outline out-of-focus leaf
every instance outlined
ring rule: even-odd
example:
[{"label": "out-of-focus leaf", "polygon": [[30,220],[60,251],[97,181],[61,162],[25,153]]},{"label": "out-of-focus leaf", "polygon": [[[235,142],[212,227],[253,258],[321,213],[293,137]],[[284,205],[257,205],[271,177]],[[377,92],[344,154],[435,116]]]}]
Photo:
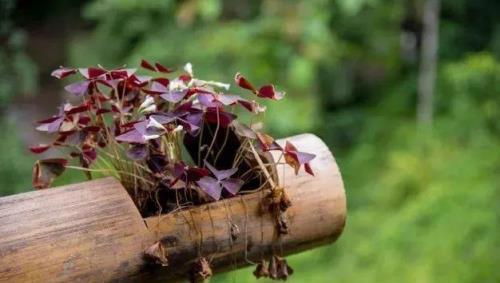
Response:
[{"label": "out-of-focus leaf", "polygon": [[174,71],[174,69],[166,67],[161,64],[157,62],[155,64],[156,69],[160,72],[165,73],[170,73]]},{"label": "out-of-focus leaf", "polygon": [[32,183],[34,188],[38,189],[42,189],[50,187],[55,178],[59,176],[64,172],[67,161],[66,159],[61,159],[57,158],[55,159],[51,159],[39,160],[35,162],[33,169],[33,174]]},{"label": "out-of-focus leaf", "polygon": [[91,82],[89,81],[83,81],[79,82],[76,82],[69,85],[65,86],[65,90],[77,96],[81,96],[85,95]]},{"label": "out-of-focus leaf", "polygon": [[147,61],[143,59],[141,61],[141,67],[142,67],[151,71],[156,71],[156,69]]},{"label": "out-of-focus leaf", "polygon": [[44,120],[37,122],[41,124],[41,125],[36,128],[37,130],[50,133],[54,133],[59,131],[60,127],[64,120],[64,118],[62,117],[57,116]]},{"label": "out-of-focus leaf", "polygon": [[73,68],[69,68],[61,67],[61,68],[54,70],[50,75],[59,79],[62,79],[66,77],[71,75],[76,74],[77,70]]},{"label": "out-of-focus leaf", "polygon": [[50,145],[44,144],[38,144],[40,145],[30,147],[30,151],[34,153],[39,154],[44,152],[50,148]]},{"label": "out-of-focus leaf", "polygon": [[79,71],[85,78],[90,79],[94,79],[98,77],[107,73],[107,71],[101,68],[89,67],[91,68],[82,68],[78,69]]},{"label": "out-of-focus leaf", "polygon": [[127,151],[127,156],[132,159],[135,160],[143,160],[147,157],[148,153],[148,151],[146,145],[142,144],[133,144]]},{"label": "out-of-focus leaf", "polygon": [[265,85],[260,88],[257,94],[258,97],[267,98],[275,100],[279,100],[283,98],[285,93],[276,91],[274,85]]},{"label": "out-of-focus leaf", "polygon": [[240,73],[236,73],[235,78],[234,78],[237,85],[241,87],[242,88],[249,90],[255,93],[257,93],[257,91],[253,85],[242,75]]}]

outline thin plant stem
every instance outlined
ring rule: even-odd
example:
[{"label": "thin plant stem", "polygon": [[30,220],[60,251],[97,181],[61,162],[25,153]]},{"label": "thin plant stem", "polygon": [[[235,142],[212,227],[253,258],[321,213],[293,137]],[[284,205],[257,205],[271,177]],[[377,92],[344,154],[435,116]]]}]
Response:
[{"label": "thin plant stem", "polygon": [[211,143],[205,156],[204,160],[205,160],[209,157],[208,156],[210,153],[217,138],[218,133],[220,125],[219,109],[220,108],[216,107],[216,113],[217,123],[214,135],[213,136]]},{"label": "thin plant stem", "polygon": [[255,149],[252,143],[249,143],[250,148],[256,160],[264,174],[269,181],[270,185],[271,185],[272,189],[275,189],[277,187],[276,184],[272,178],[266,167],[261,159],[259,155]]},{"label": "thin plant stem", "polygon": [[92,172],[99,172],[103,173],[108,172],[115,172],[126,175],[134,177],[139,179],[145,182],[151,184],[149,185],[154,185],[154,183],[140,176],[124,171],[112,169],[94,169],[77,166],[66,165],[65,168],[78,170]]}]

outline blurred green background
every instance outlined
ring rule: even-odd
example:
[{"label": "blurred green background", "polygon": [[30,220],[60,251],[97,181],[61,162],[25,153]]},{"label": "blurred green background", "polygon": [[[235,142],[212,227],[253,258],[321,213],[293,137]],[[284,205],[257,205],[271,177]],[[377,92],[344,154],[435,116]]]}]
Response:
[{"label": "blurred green background", "polygon": [[[192,61],[197,77],[231,82],[235,72],[240,71],[257,84],[273,82],[287,92],[286,100],[269,104],[266,116],[267,130],[280,137],[311,131],[326,141],[336,157],[344,177],[348,200],[349,214],[345,232],[336,244],[290,257],[290,261],[296,272],[289,282],[500,282],[500,16],[500,2],[489,0],[440,0],[438,51],[432,122],[418,121],[417,106],[419,101],[420,57],[426,31],[422,22],[426,0],[387,1],[383,0],[260,0],[154,0],[30,1],[0,0],[0,128],[3,143],[0,152],[0,196],[30,190],[33,156],[27,151],[27,146],[45,139],[33,130],[33,121],[54,113],[59,102],[67,99],[60,82],[50,77],[50,71],[60,65],[81,66],[96,64],[112,67],[124,64],[135,67],[142,58],[176,67]],[[212,282],[255,282],[250,268],[216,276]],[[61,183],[76,182],[79,177],[68,176]]]}]

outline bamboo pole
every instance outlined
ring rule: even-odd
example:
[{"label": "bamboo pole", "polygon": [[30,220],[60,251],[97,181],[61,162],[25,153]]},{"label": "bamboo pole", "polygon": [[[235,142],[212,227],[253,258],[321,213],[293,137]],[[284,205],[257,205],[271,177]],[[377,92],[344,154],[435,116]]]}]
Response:
[{"label": "bamboo pole", "polygon": [[[300,173],[296,177],[291,169],[278,169],[279,183],[284,186],[293,204],[287,211],[290,234],[277,236],[275,219],[268,213],[262,213],[261,206],[262,193],[258,192],[157,217],[142,219],[134,204],[120,184],[113,179],[109,178],[52,189],[0,198],[0,282],[68,282],[72,281],[95,282],[118,281],[160,281],[184,278],[193,261],[200,257],[206,257],[211,263],[212,269],[216,272],[242,267],[274,254],[288,255],[335,241],[343,230],[346,214],[345,194],[339,170],[329,150],[319,138],[307,134],[289,138],[299,149],[318,155],[311,164],[315,173],[315,177]],[[158,241],[162,243],[168,263],[167,267],[147,265],[143,251]]]}]

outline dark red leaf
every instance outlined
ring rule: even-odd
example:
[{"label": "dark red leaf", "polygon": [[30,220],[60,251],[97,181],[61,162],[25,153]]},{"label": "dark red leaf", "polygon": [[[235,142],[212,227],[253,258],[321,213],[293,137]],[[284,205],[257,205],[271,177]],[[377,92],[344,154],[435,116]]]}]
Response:
[{"label": "dark red leaf", "polygon": [[147,61],[143,59],[141,61],[141,67],[142,67],[149,70],[154,71],[156,71],[156,69]]},{"label": "dark red leaf", "polygon": [[164,73],[170,73],[174,71],[174,69],[166,67],[161,64],[157,62],[156,64],[155,62],[155,66],[158,71]]},{"label": "dark red leaf", "polygon": [[190,165],[186,171],[187,181],[196,181],[203,177],[208,175],[209,173],[207,169],[201,168],[191,166]]},{"label": "dark red leaf", "polygon": [[101,127],[97,126],[87,126],[83,128],[82,131],[87,132],[99,132],[101,129]]},{"label": "dark red leaf", "polygon": [[94,79],[102,75],[107,73],[107,71],[101,68],[91,67],[89,68],[80,68],[79,71],[85,78],[90,79]]},{"label": "dark red leaf", "polygon": [[87,166],[91,164],[97,157],[97,153],[95,149],[91,147],[90,147],[83,149],[83,156],[86,160],[87,162]]},{"label": "dark red leaf", "polygon": [[101,109],[97,109],[96,114],[97,115],[99,115],[111,112],[111,110],[109,109],[103,108],[99,108]]},{"label": "dark red leaf", "polygon": [[247,89],[257,94],[257,90],[255,88],[244,76],[239,73],[236,73],[235,77],[235,81],[237,84],[239,86],[245,89]]},{"label": "dark red leaf", "polygon": [[80,116],[78,122],[79,125],[87,125],[91,120],[91,118],[87,116]]},{"label": "dark red leaf", "polygon": [[54,70],[50,75],[59,79],[62,79],[68,76],[75,74],[77,71],[76,69],[72,68],[59,67],[61,68]]},{"label": "dark red leaf", "polygon": [[113,104],[112,106],[111,104],[111,108],[112,112],[116,113],[120,113],[121,112],[119,108],[115,105]]},{"label": "dark red leaf", "polygon": [[87,111],[88,109],[89,111],[89,105],[85,104],[84,105],[76,106],[77,107],[72,107],[64,112],[67,113],[65,114],[70,115]]},{"label": "dark red leaf", "polygon": [[155,78],[151,80],[157,82],[161,84],[165,87],[169,87],[168,86],[170,82],[169,79],[160,77],[157,78]]},{"label": "dark red leaf", "polygon": [[310,165],[310,163],[305,163],[304,166],[305,171],[309,174],[313,176],[315,175]]},{"label": "dark red leaf", "polygon": [[177,78],[183,81],[183,82],[188,83],[190,80],[191,82],[192,77],[188,74],[183,74],[181,75]]},{"label": "dark red leaf", "polygon": [[203,176],[208,176],[209,172],[207,169],[195,167],[193,166],[187,166],[184,162],[180,161],[175,164],[173,170],[173,175],[177,180],[181,179],[187,183],[192,182],[194,182],[200,180]]},{"label": "dark red leaf", "polygon": [[53,117],[37,121],[38,124],[45,124],[53,122],[61,118],[61,116],[53,116]]},{"label": "dark red leaf", "polygon": [[136,71],[136,69],[134,68],[130,68],[128,69],[118,69],[110,71],[109,76],[110,74],[111,79],[126,79],[132,76]]},{"label": "dark red leaf", "polygon": [[237,118],[237,116],[231,113],[222,111],[218,108],[207,108],[207,110],[205,113],[205,120],[209,123],[215,124],[219,123],[221,127],[226,128],[233,120]]},{"label": "dark red leaf", "polygon": [[30,151],[36,154],[39,154],[44,152],[50,148],[50,145],[45,144],[41,144],[39,145],[30,147]]},{"label": "dark red leaf", "polygon": [[260,88],[257,94],[258,97],[268,98],[270,99],[279,100],[283,98],[285,93],[276,91],[274,85],[265,85]]},{"label": "dark red leaf", "polygon": [[249,111],[253,113],[260,113],[265,111],[267,107],[263,106],[262,106],[255,101],[250,101],[243,99],[241,99],[237,102]]}]

